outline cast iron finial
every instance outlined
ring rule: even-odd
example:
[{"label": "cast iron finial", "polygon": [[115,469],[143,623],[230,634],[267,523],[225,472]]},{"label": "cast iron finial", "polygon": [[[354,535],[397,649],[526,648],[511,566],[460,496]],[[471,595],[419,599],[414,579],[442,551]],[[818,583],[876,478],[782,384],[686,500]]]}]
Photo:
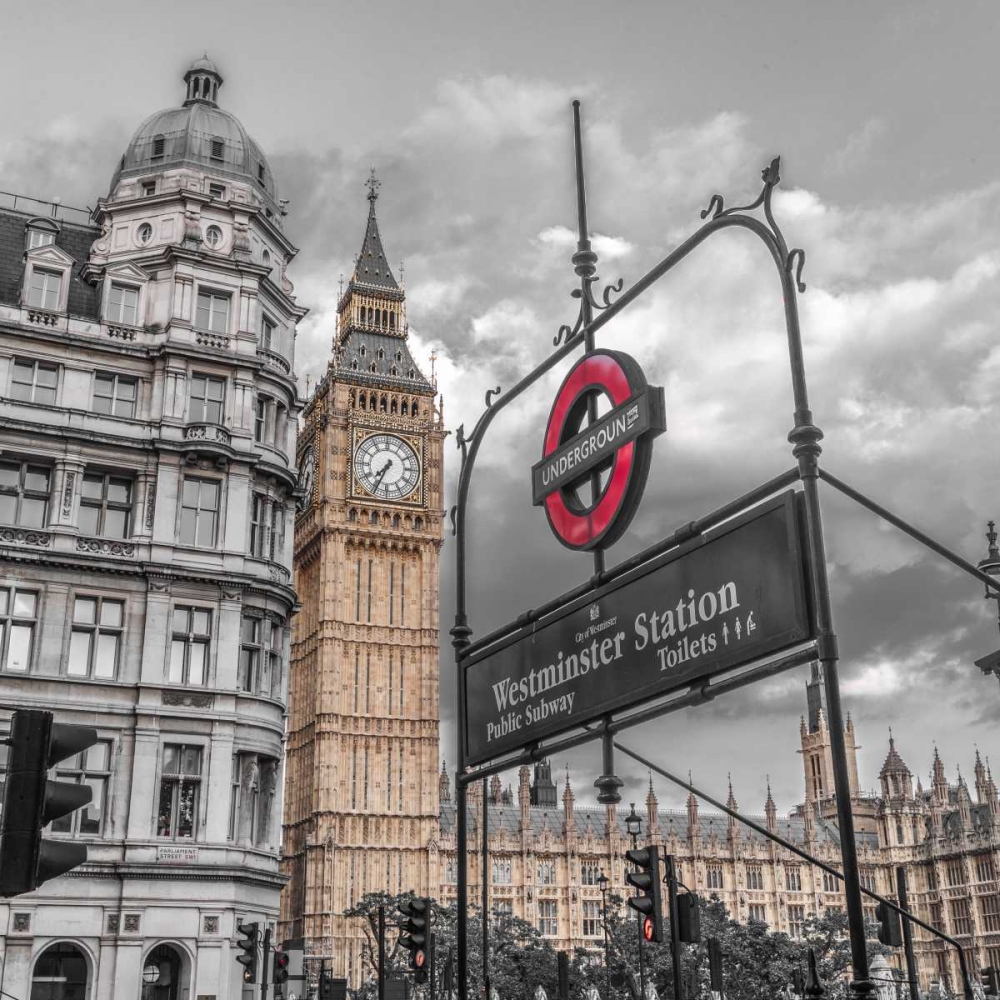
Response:
[{"label": "cast iron finial", "polygon": [[375,167],[370,167],[370,175],[366,182],[365,182],[369,192],[367,197],[373,206],[378,197],[378,193],[382,183],[376,178]]}]

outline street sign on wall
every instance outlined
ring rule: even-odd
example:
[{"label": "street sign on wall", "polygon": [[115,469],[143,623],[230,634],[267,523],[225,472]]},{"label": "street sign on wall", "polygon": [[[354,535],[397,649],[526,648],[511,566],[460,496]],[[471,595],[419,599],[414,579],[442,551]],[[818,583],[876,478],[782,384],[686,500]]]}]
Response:
[{"label": "street sign on wall", "polygon": [[614,710],[632,707],[695,682],[749,663],[813,638],[806,600],[806,566],[801,541],[799,494],[789,490],[675,549],[655,557],[604,586],[473,653],[464,663],[466,700],[466,761],[473,765],[574,728]]}]

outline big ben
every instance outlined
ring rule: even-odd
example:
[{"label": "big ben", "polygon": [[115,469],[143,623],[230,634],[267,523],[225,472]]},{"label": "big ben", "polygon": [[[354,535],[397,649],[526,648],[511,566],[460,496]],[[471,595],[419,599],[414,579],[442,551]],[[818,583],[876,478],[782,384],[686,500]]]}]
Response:
[{"label": "big ben", "polygon": [[425,378],[409,351],[405,295],[386,259],[375,215],[379,184],[372,175],[368,183],[369,212],[361,253],[338,303],[337,326],[329,369],[304,409],[298,448],[300,510],[295,529],[295,585],[301,604],[293,635],[284,811],[284,869],[290,880],[283,894],[281,935],[305,938],[307,952],[333,957],[326,966],[355,987],[372,972],[361,922],[342,915],[368,892],[412,890],[421,895],[437,895],[439,716],[439,552],[442,541],[442,447],[445,434],[433,384]]}]

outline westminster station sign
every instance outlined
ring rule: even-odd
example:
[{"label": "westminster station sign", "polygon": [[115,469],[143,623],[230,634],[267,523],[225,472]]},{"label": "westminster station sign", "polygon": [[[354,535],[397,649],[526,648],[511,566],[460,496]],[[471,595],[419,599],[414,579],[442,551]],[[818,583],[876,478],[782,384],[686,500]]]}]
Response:
[{"label": "westminster station sign", "polygon": [[655,557],[574,602],[472,654],[466,662],[467,763],[475,765],[544,738],[565,732],[620,708],[630,707],[781,651],[812,638],[807,603],[799,494],[789,490],[675,549]]}]

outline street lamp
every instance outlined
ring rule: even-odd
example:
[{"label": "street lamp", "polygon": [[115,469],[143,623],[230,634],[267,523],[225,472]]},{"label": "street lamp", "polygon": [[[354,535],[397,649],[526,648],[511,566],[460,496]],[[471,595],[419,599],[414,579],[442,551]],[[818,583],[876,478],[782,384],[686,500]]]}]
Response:
[{"label": "street lamp", "polygon": [[[636,812],[635,803],[630,803],[630,811],[624,820],[627,832],[631,840],[631,846],[634,851],[637,847],[638,840],[642,827],[642,817]],[[642,930],[643,918],[642,913],[637,913],[639,932],[639,939],[638,943],[639,955],[640,993],[642,1000],[645,1000],[645,984],[643,938]],[[655,872],[652,877],[659,878],[659,872]]]},{"label": "street lamp", "polygon": [[600,888],[602,899],[602,920],[604,936],[605,985],[605,1000],[610,1000],[609,938],[608,933],[607,900],[608,885],[610,881],[602,869],[596,882]]},{"label": "street lamp", "polygon": [[642,822],[641,816],[636,812],[634,803],[630,803],[630,812],[624,820],[627,832],[631,839],[631,844],[633,850],[637,847],[638,838],[641,832]]},{"label": "street lamp", "polygon": [[[988,543],[988,553],[977,565],[979,570],[994,578],[1000,578],[1000,548],[998,548],[998,534],[996,530],[995,522],[991,520],[988,524],[986,536]],[[999,650],[974,662],[986,675],[995,674],[1000,680],[1000,650]],[[984,583],[985,596],[986,600],[996,600],[998,609],[998,624],[1000,624],[1000,593]]]}]

